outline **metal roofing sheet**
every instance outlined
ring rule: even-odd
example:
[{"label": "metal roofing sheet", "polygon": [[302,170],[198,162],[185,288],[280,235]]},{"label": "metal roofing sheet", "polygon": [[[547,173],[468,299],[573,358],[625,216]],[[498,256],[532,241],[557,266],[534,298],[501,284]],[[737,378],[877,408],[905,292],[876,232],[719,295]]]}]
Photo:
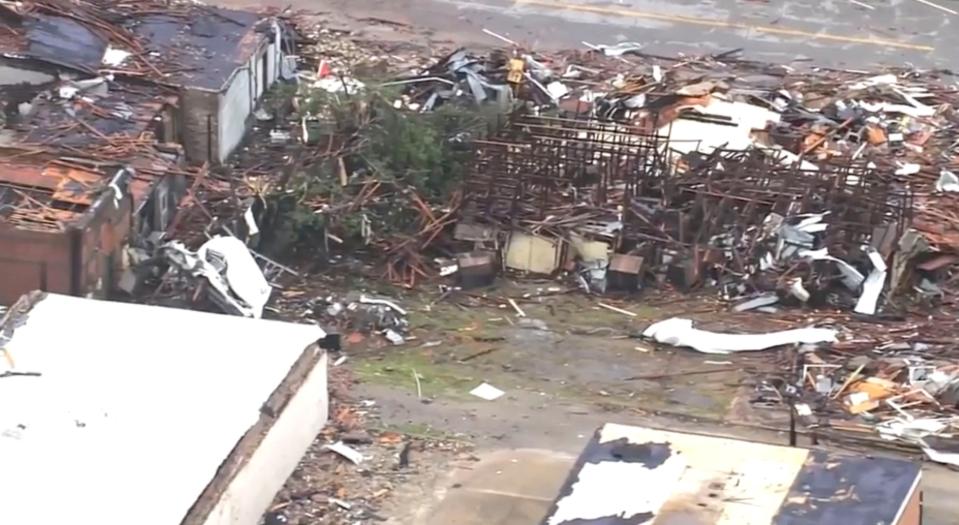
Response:
[{"label": "metal roofing sheet", "polygon": [[95,72],[100,67],[107,44],[105,40],[74,20],[67,18],[37,14],[25,20],[26,38],[28,42],[27,55],[34,58],[76,69]]},{"label": "metal roofing sheet", "polygon": [[180,67],[165,80],[172,84],[214,90],[220,90],[236,69],[247,62],[263,37],[256,32],[261,18],[260,14],[205,6],[195,6],[189,19],[174,15],[158,14],[141,17],[135,22],[134,32],[146,42],[148,48],[161,54],[163,62],[175,61]]}]

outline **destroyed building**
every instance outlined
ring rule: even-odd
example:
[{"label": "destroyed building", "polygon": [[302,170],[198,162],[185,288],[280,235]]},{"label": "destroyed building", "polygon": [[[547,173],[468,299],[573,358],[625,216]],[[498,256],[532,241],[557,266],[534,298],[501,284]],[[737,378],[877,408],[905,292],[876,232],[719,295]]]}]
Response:
[{"label": "destroyed building", "polygon": [[[193,4],[170,4],[155,2],[138,2],[135,6],[93,2],[65,5],[56,1],[23,2],[18,9],[4,8],[3,19],[6,33],[0,41],[0,48],[5,58],[3,84],[49,85],[66,74],[93,76],[100,74],[115,76],[117,82],[146,84],[171,88],[177,101],[158,118],[161,122],[159,142],[182,143],[189,161],[196,163],[224,161],[240,142],[256,104],[284,71],[291,72],[284,49],[288,48],[286,32],[277,20],[254,13]],[[58,8],[80,11],[80,15],[69,18],[57,15]],[[30,103],[19,99],[15,104]]]},{"label": "destroyed building", "polygon": [[75,295],[102,294],[121,266],[123,244],[131,229],[133,201],[145,189],[132,170],[116,166],[95,168],[53,157],[44,158],[34,155],[30,156],[0,158],[0,261],[0,272],[5,276],[0,285],[0,303],[11,305],[25,291],[39,289]]},{"label": "destroyed building", "polygon": [[[157,243],[174,222],[177,207],[193,180],[203,177],[204,169],[188,168],[188,164],[215,164],[225,159],[242,140],[255,106],[288,65],[284,57],[284,31],[278,21],[252,13],[191,4],[141,3],[119,6],[103,2],[64,3],[53,0],[4,5],[0,11],[3,35],[0,39],[0,95],[4,111],[0,142],[8,169],[1,174],[3,207],[0,217],[2,263],[24,279],[6,281],[0,303],[8,303],[29,290],[40,289],[73,294],[107,294],[127,262],[124,248],[129,244]],[[103,221],[112,225],[109,233],[91,231]]]},{"label": "destroyed building", "polygon": [[130,15],[127,23],[133,33],[159,54],[161,61],[178,65],[176,70],[165,76],[162,83],[178,87],[179,109],[176,115],[175,136],[184,147],[188,160],[194,163],[222,163],[241,142],[257,103],[285,71],[288,78],[294,69],[289,65],[285,51],[285,31],[276,19],[265,19],[255,13],[204,6],[184,6],[163,14]]}]

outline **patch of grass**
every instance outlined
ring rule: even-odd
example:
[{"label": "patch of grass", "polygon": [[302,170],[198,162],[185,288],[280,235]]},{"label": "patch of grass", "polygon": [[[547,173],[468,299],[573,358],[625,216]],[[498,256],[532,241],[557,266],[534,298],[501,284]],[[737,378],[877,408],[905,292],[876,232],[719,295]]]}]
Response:
[{"label": "patch of grass", "polygon": [[475,387],[476,379],[466,371],[457,370],[453,365],[437,363],[424,349],[395,350],[380,358],[361,361],[354,370],[358,379],[365,382],[389,386],[416,394],[417,389],[413,370],[418,374],[423,397],[467,398],[469,390]]}]

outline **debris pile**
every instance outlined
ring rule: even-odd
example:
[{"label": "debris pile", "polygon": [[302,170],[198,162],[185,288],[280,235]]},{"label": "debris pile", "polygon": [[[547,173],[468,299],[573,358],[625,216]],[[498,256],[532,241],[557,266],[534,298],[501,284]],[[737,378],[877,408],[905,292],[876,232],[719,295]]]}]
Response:
[{"label": "debris pile", "polygon": [[364,334],[379,333],[393,345],[405,344],[409,328],[407,317],[408,312],[392,300],[360,294],[353,296],[347,296],[341,300],[331,296],[312,302],[313,313],[321,318],[324,326],[338,327],[342,331]]},{"label": "debris pile", "polygon": [[[549,275],[565,272],[588,292],[627,291],[669,283],[683,290],[714,286],[740,310],[829,305],[870,315],[917,299],[930,304],[951,303],[959,258],[959,217],[951,209],[956,196],[956,83],[948,73],[899,69],[874,72],[792,68],[741,60],[735,52],[675,59],[645,55],[635,46],[590,46],[588,51],[537,53],[515,47],[482,55],[460,49],[439,58],[366,46],[288,17],[304,38],[297,50],[301,66],[292,107],[262,114],[261,127],[272,139],[251,142],[232,171],[284,198],[297,188],[307,188],[294,200],[304,216],[289,229],[319,232],[308,242],[325,247],[352,246],[358,240],[382,261],[383,277],[408,287],[437,276],[454,276],[463,286],[488,285],[499,268]],[[369,148],[376,132],[395,140],[423,134],[407,126],[409,114],[436,115],[451,107],[474,110],[481,106],[510,114],[487,135],[471,131],[446,136],[440,142],[469,144],[472,150],[461,191],[429,191],[443,181],[431,174],[420,180],[410,173],[431,170],[393,161],[441,157],[447,153],[406,155],[406,145],[393,148],[399,155],[377,161]],[[342,105],[331,112],[327,95]]]},{"label": "debris pile", "polygon": [[[921,448],[932,460],[959,466],[959,457],[955,453],[959,448],[959,366],[951,353],[955,346],[953,342],[929,337],[934,329],[931,325],[924,328],[927,335],[912,341],[887,342],[869,349],[852,341],[845,341],[824,350],[812,350],[801,354],[801,366],[798,370],[800,393],[793,406],[801,420],[813,427],[822,427],[849,432],[873,432],[884,440],[893,441]],[[856,353],[848,351],[849,347],[857,347]]]},{"label": "debris pile", "polygon": [[463,442],[428,436],[410,436],[388,430],[378,430],[377,409],[374,401],[353,399],[349,392],[352,379],[347,371],[341,367],[330,369],[331,399],[330,422],[303,458],[264,516],[263,525],[281,525],[291,523],[352,523],[384,521],[389,518],[389,499],[405,489],[410,481],[426,475],[438,475],[452,459],[469,459],[470,447]]},{"label": "debris pile", "polygon": [[[949,174],[956,164],[956,83],[947,73],[900,71],[880,75],[830,70],[789,71],[782,67],[711,57],[661,65],[656,60],[624,59],[610,64],[608,57],[576,54],[535,62],[563,72],[573,66],[589,87],[568,88],[551,103],[532,99],[494,136],[474,141],[474,154],[462,216],[467,223],[487,231],[486,249],[502,246],[502,258],[510,269],[545,274],[577,268],[586,289],[602,291],[618,257],[627,256],[643,282],[669,282],[682,289],[717,285],[728,299],[777,294],[777,300],[761,303],[831,304],[871,315],[898,294],[940,300],[954,280],[959,224],[950,207],[956,203]],[[475,236],[460,236],[458,240],[479,241]]]}]

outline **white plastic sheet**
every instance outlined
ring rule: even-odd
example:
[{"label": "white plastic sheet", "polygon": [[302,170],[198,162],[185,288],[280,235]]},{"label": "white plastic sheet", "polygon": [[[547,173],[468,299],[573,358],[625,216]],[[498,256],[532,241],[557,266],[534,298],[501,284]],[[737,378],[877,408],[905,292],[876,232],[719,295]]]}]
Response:
[{"label": "white plastic sheet", "polygon": [[681,347],[688,347],[703,353],[714,354],[724,354],[736,352],[757,351],[790,344],[810,344],[832,342],[836,342],[836,330],[821,328],[806,328],[759,334],[731,334],[712,332],[693,328],[692,320],[680,318],[672,318],[652,324],[643,332],[643,336],[651,338],[660,343]]},{"label": "white plastic sheet", "polygon": [[505,395],[505,392],[485,382],[473,389],[470,393],[472,395],[488,401],[493,401]]}]

